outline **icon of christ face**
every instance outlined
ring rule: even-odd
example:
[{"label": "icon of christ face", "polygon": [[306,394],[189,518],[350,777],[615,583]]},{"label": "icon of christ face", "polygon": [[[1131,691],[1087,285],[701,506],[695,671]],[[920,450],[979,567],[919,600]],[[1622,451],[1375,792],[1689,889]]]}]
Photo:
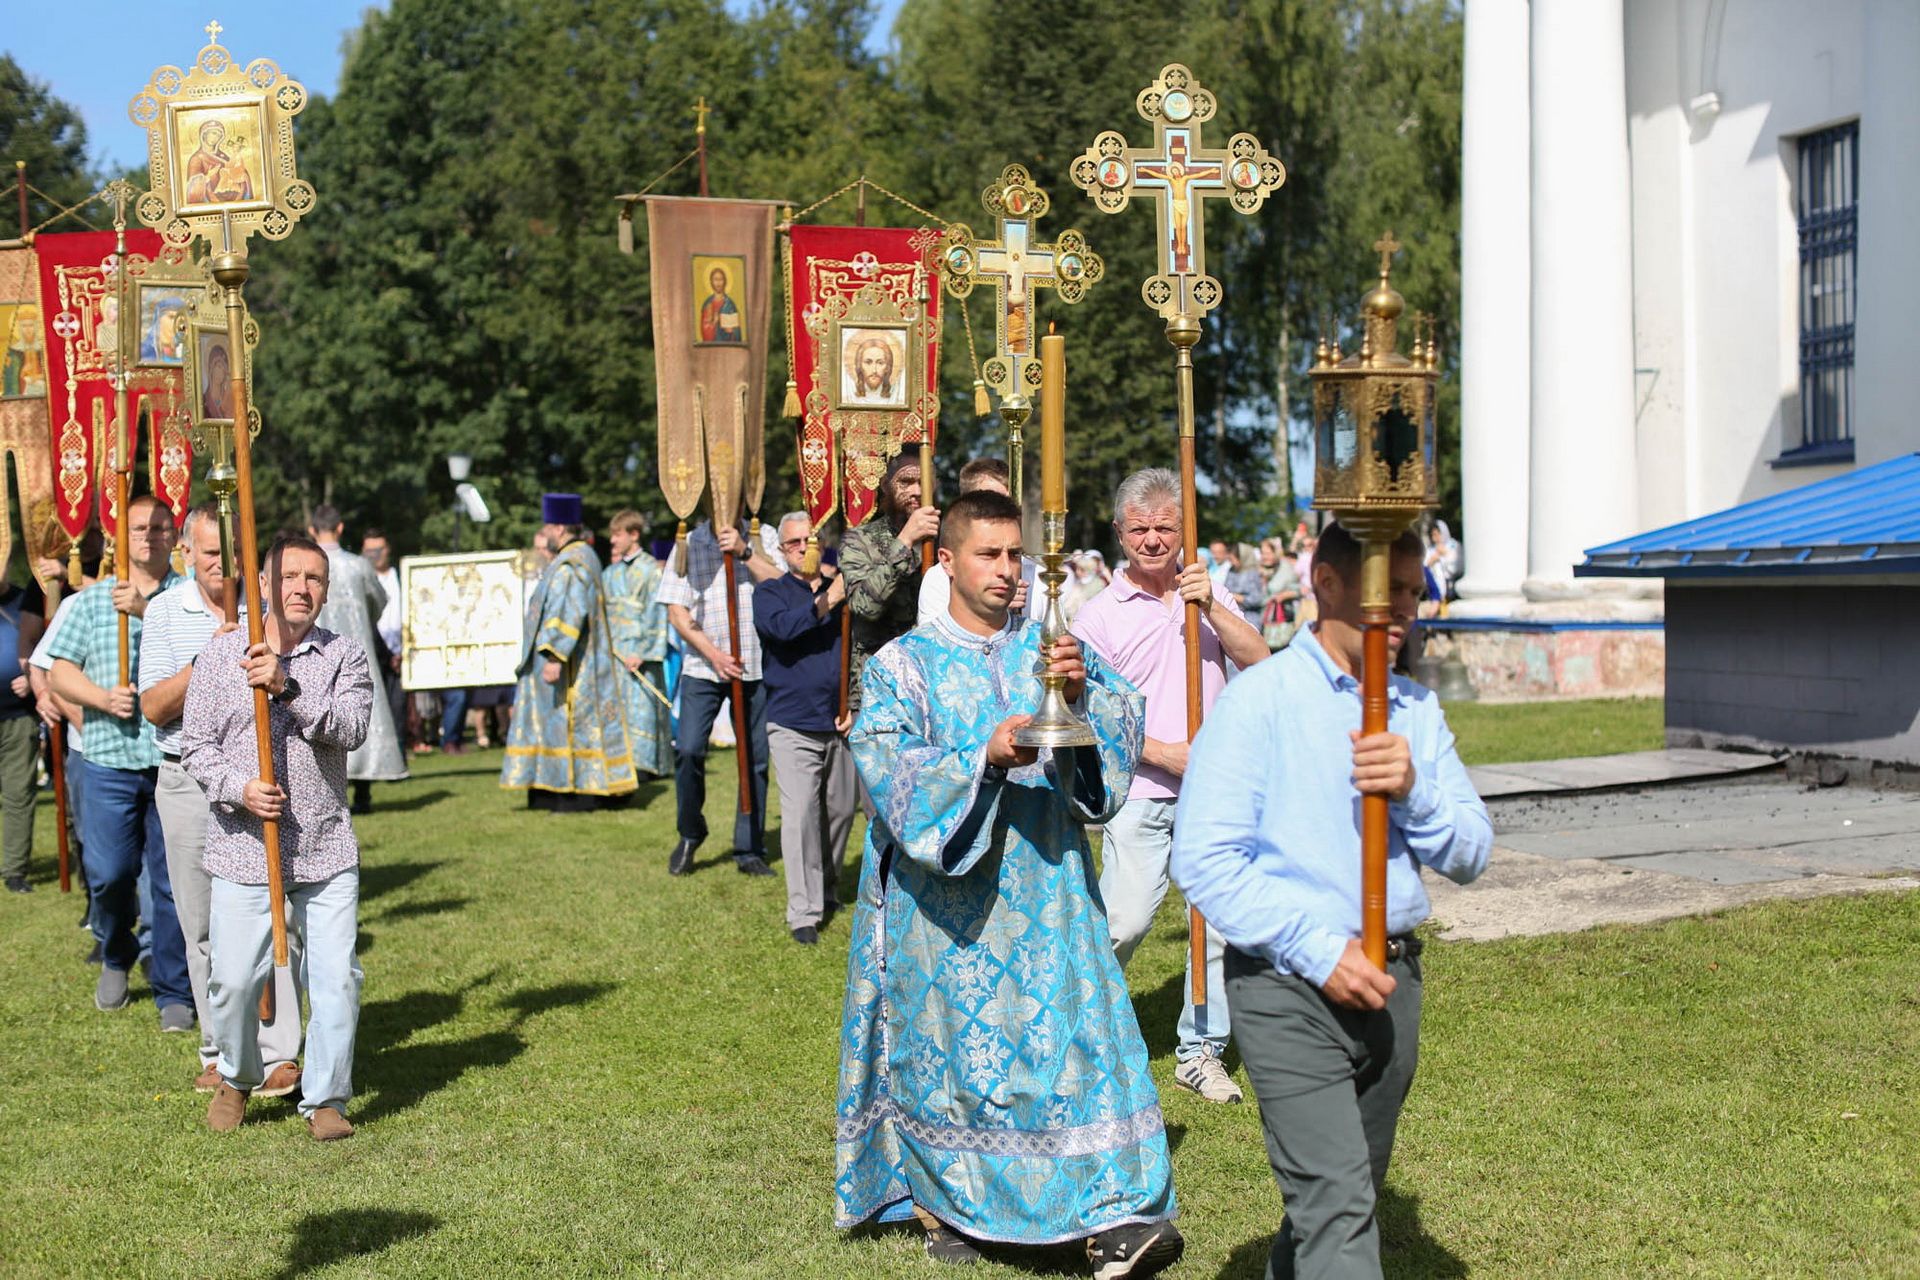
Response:
[{"label": "icon of christ face", "polygon": [[892,348],[884,340],[871,339],[863,343],[857,354],[857,387],[859,399],[890,400],[894,399],[892,383],[894,373]]}]

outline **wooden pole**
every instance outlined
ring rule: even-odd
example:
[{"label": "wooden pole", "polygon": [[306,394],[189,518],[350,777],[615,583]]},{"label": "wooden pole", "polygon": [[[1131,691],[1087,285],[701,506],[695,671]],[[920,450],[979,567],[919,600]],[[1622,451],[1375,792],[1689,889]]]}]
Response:
[{"label": "wooden pole", "polygon": [[[1389,725],[1388,691],[1390,678],[1388,653],[1391,612],[1390,581],[1390,543],[1370,540],[1364,543],[1362,573],[1363,668],[1362,672],[1363,736],[1386,733]],[[1383,972],[1386,967],[1387,854],[1389,834],[1389,800],[1385,795],[1369,794],[1362,798],[1362,943],[1367,958]]]},{"label": "wooden pole", "polygon": [[[1192,349],[1201,335],[1198,318],[1183,312],[1168,320],[1165,334],[1176,350],[1176,390],[1182,518],[1182,567],[1198,563],[1196,453]],[[1187,730],[1189,744],[1198,735],[1203,716],[1200,606],[1189,601],[1184,607],[1184,621]],[[1190,993],[1198,1031],[1205,1031],[1207,1002],[1206,923],[1197,908],[1189,907],[1189,951]]]},{"label": "wooden pole", "polygon": [[[245,254],[227,251],[212,259],[213,278],[224,291],[231,372],[230,402],[234,421],[233,438],[237,486],[241,568],[245,579],[259,582],[259,555],[255,517],[251,463],[242,290],[251,270]],[[284,895],[278,821],[262,821],[271,919],[272,951],[275,967],[289,964],[283,902]],[[259,780],[271,786],[275,781],[271,742],[269,696],[264,688],[253,690]],[[264,643],[264,592],[257,589],[249,593],[251,606],[246,615],[249,646]]]},{"label": "wooden pole", "polygon": [[[239,614],[238,590],[239,578],[233,554],[233,479],[209,475],[209,482],[216,494],[218,505],[218,520],[223,578],[222,607],[226,621],[237,621]],[[264,1024],[271,1024],[276,1018],[276,981],[271,979],[262,987],[258,1000],[258,1018]],[[277,900],[273,909],[279,913]]]},{"label": "wooden pole", "polygon": [[49,768],[56,810],[57,859],[60,893],[71,892],[70,872],[71,856],[68,827],[69,815],[64,764],[65,728],[64,723],[57,723],[49,727]]},{"label": "wooden pole", "polygon": [[15,160],[20,238],[25,241],[30,231],[30,221],[27,184],[25,176],[26,162],[21,160]]},{"label": "wooden pole", "polygon": [[[116,341],[114,369],[115,410],[111,462],[115,475],[115,513],[114,558],[116,585],[129,583],[130,551],[127,510],[132,466],[130,454],[138,445],[128,425],[127,373],[125,366],[126,335],[133,326],[127,303],[127,262],[125,228],[125,204],[132,187],[122,182],[114,186],[116,246],[115,251],[115,288],[117,304]],[[117,614],[117,687],[131,686],[130,639],[130,617],[123,612]]]}]

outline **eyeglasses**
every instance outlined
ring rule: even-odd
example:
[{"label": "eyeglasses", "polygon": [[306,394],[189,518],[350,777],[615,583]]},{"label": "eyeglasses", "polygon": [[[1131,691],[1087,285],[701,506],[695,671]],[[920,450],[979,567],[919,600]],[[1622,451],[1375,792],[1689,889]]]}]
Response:
[{"label": "eyeglasses", "polygon": [[786,539],[779,544],[784,548],[800,547],[806,545],[807,539],[803,537],[804,538]]}]

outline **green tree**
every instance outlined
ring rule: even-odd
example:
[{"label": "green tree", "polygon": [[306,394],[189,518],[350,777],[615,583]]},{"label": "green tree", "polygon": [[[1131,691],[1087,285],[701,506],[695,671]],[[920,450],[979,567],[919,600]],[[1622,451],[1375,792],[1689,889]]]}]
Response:
[{"label": "green tree", "polygon": [[[0,165],[0,188],[13,188],[16,161],[25,162],[28,185],[44,195],[29,191],[28,226],[37,226],[62,209],[80,203],[97,187],[87,156],[87,135],[84,122],[76,108],[54,96],[48,85],[29,76],[11,55],[0,53]],[[10,197],[0,209],[0,224],[8,237],[16,235],[17,203]]]}]

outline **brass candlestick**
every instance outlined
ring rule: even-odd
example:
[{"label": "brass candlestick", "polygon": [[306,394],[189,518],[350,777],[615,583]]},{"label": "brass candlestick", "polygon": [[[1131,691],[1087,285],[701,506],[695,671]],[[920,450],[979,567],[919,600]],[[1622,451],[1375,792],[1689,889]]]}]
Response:
[{"label": "brass candlestick", "polygon": [[1023,473],[1024,447],[1024,428],[1031,416],[1032,406],[1025,396],[1016,393],[1001,401],[1000,412],[1008,431],[1007,457],[1010,496],[1018,504],[1024,504]]},{"label": "brass candlestick", "polygon": [[1060,602],[1065,576],[1066,511],[1043,512],[1043,543],[1041,580],[1045,591],[1045,603],[1039,620],[1041,647],[1035,670],[1042,687],[1042,698],[1030,722],[1013,734],[1018,746],[1055,748],[1092,747],[1098,743],[1089,721],[1069,704],[1065,691],[1066,677],[1050,673],[1048,657],[1052,644],[1068,634],[1068,625]]}]

